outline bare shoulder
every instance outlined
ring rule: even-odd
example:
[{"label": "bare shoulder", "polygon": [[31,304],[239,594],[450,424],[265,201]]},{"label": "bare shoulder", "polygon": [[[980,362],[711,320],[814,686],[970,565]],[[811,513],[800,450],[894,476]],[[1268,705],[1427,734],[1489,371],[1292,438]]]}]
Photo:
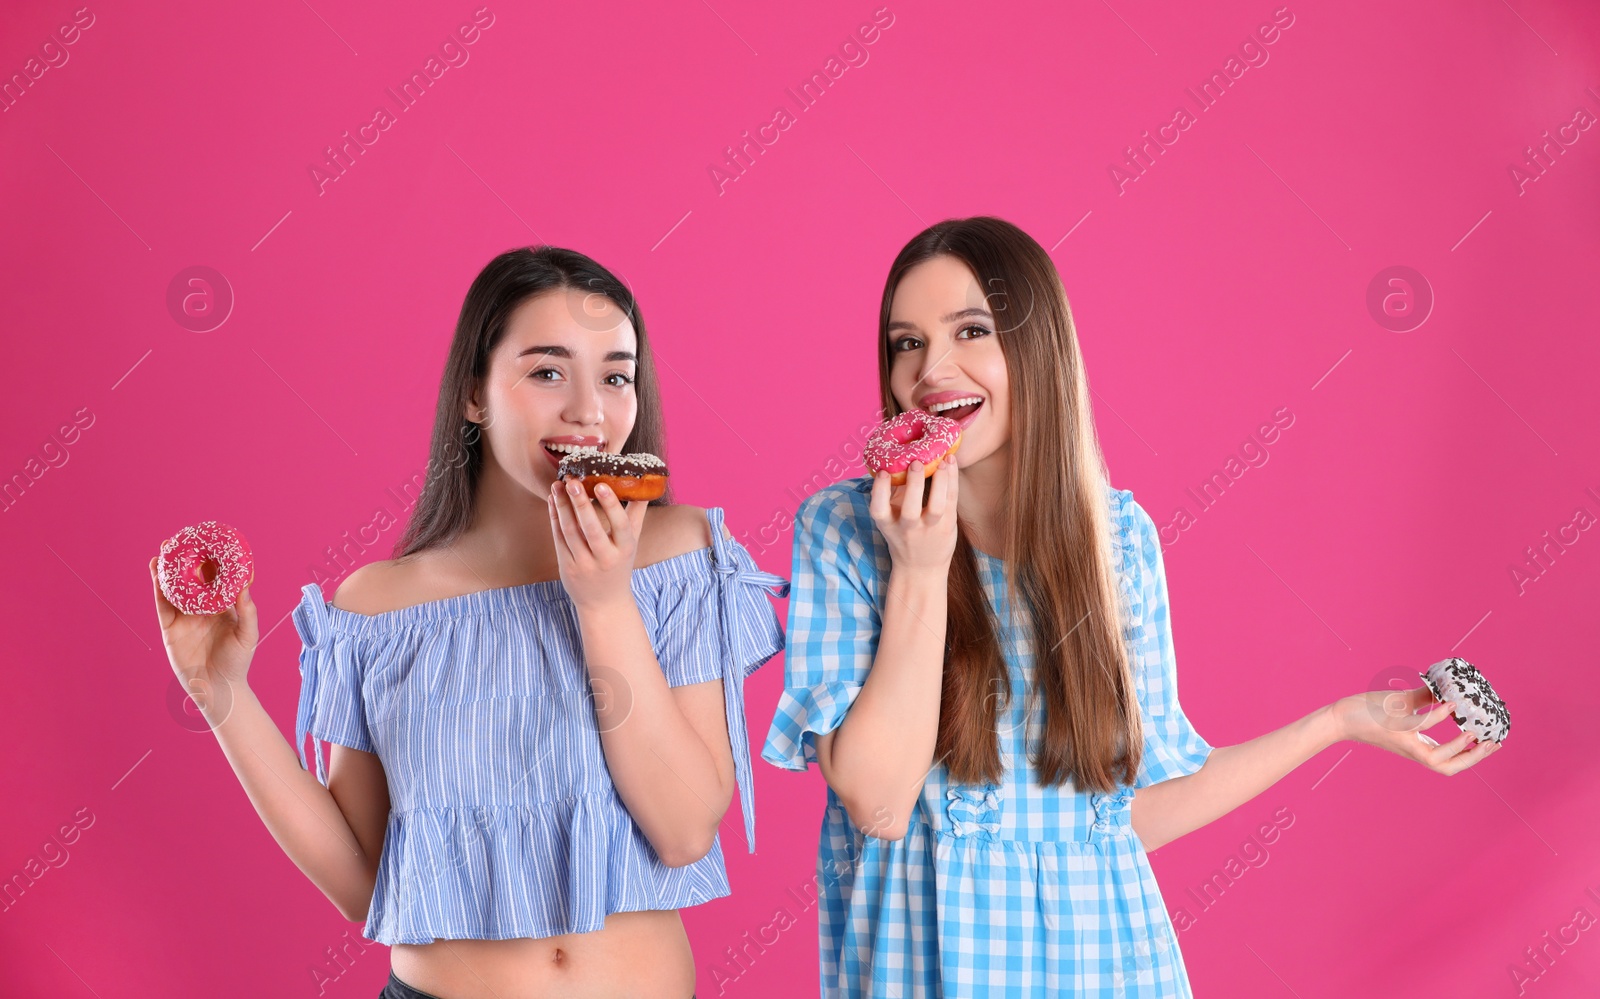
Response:
[{"label": "bare shoulder", "polygon": [[335,608],[372,616],[416,603],[414,592],[418,583],[415,563],[386,560],[366,564],[356,569],[339,584],[332,599]]},{"label": "bare shoulder", "polygon": [[642,566],[708,547],[711,543],[709,524],[705,509],[695,506],[673,504],[649,509],[646,515],[639,543],[639,554],[635,564]]}]

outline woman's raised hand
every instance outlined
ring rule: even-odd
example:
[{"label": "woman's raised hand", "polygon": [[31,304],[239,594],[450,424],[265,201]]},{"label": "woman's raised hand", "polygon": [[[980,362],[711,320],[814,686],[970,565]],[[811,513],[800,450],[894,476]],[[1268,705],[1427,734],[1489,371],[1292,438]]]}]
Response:
[{"label": "woman's raised hand", "polygon": [[873,520],[889,545],[893,567],[904,570],[947,572],[955,549],[957,534],[957,504],[959,481],[956,457],[953,453],[946,457],[928,481],[921,461],[911,463],[904,486],[891,487],[889,473],[880,471],[875,476],[869,508]]},{"label": "woman's raised hand", "polygon": [[560,574],[565,588],[574,605],[595,605],[613,601],[632,601],[631,576],[636,558],[638,539],[649,503],[631,500],[625,509],[608,485],[595,486],[596,499],[591,501],[580,482],[557,480],[552,486],[548,503]]},{"label": "woman's raised hand", "polygon": [[211,724],[226,717],[232,688],[244,686],[252,657],[259,640],[257,610],[250,595],[250,583],[245,586],[234,607],[215,615],[190,615],[178,610],[165,596],[159,585],[157,559],[153,557],[149,565],[163,643],[174,672],[188,694]]},{"label": "woman's raised hand", "polygon": [[[1379,747],[1411,759],[1437,772],[1452,775],[1468,768],[1500,749],[1503,743],[1476,742],[1470,732],[1465,731],[1442,745],[1423,733],[1454,713],[1450,702],[1435,702],[1429,689],[1424,686],[1405,691],[1385,690],[1370,691],[1342,698],[1332,706],[1343,737]],[[1416,713],[1425,708],[1430,709],[1424,714]]]}]

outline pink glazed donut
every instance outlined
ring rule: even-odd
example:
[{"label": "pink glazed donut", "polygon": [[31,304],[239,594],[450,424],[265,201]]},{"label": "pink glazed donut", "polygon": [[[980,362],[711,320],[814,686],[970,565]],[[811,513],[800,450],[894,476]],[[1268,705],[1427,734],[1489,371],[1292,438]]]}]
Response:
[{"label": "pink glazed donut", "polygon": [[253,577],[253,555],[243,536],[229,526],[213,520],[181,529],[175,536],[162,542],[158,564],[158,582],[165,597],[182,613],[194,615],[219,614],[236,603],[240,594]]},{"label": "pink glazed donut", "polygon": [[922,461],[927,476],[931,476],[943,459],[958,448],[962,431],[958,421],[919,410],[908,410],[882,423],[871,432],[863,449],[863,459],[867,469],[875,475],[880,471],[890,472],[892,486],[904,485],[911,462]]}]

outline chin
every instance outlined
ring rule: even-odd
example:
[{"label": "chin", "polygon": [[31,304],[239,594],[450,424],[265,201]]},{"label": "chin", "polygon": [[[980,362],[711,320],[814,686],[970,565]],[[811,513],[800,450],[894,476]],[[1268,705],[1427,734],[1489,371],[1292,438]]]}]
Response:
[{"label": "chin", "polygon": [[960,471],[975,467],[995,457],[1001,449],[988,442],[981,440],[969,443],[964,436],[957,454]]}]

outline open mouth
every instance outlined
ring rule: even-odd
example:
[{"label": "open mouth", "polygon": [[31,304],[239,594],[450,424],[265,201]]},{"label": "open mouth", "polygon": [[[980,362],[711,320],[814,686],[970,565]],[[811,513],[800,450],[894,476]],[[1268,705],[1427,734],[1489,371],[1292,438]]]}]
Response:
[{"label": "open mouth", "polygon": [[542,449],[552,464],[559,466],[560,461],[568,454],[591,452],[597,452],[603,449],[598,445],[548,441],[541,441]]},{"label": "open mouth", "polygon": [[934,403],[925,407],[928,412],[961,422],[976,413],[984,403],[983,398],[976,396],[971,396]]}]

